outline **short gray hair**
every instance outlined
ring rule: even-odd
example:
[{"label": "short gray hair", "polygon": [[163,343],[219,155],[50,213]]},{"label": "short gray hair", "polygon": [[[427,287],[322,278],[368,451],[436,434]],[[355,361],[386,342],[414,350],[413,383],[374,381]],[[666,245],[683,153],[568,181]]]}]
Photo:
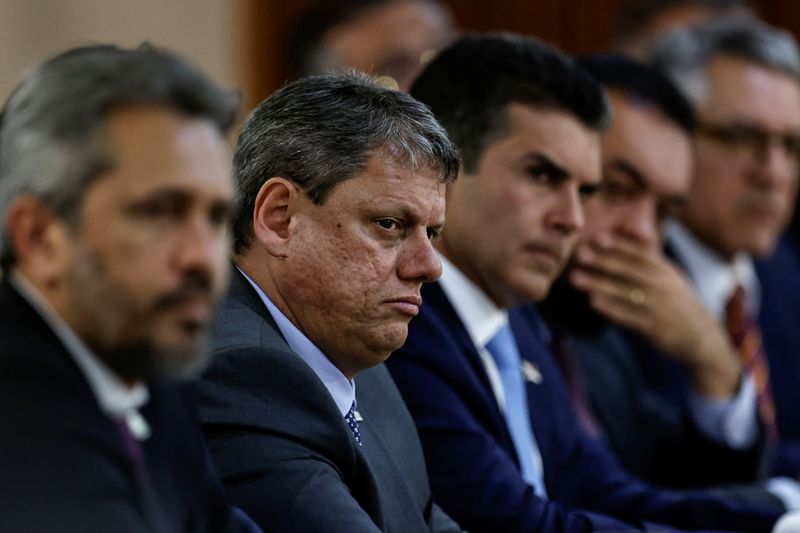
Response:
[{"label": "short gray hair", "polygon": [[443,183],[455,180],[459,170],[459,158],[457,150],[428,108],[405,93],[388,88],[366,74],[346,72],[302,78],[283,87],[258,106],[252,113],[240,132],[233,160],[233,168],[237,192],[234,204],[233,223],[234,253],[241,253],[249,247],[253,237],[253,209],[258,192],[270,177],[281,177],[291,180],[316,204],[323,204],[336,185],[361,173],[372,156],[383,155],[414,170],[429,169],[439,174]]},{"label": "short gray hair", "polygon": [[108,45],[87,46],[68,50],[35,67],[12,93],[0,116],[0,224],[2,228],[1,263],[6,268],[15,261],[5,228],[5,215],[12,202],[21,194],[30,193],[44,200],[56,214],[71,223],[76,221],[85,192],[91,183],[114,164],[105,135],[105,120],[111,112],[124,106],[151,105],[176,111],[187,116],[208,119],[224,134],[236,120],[239,100],[238,94],[220,88],[199,71],[174,55],[146,44],[131,51]]},{"label": "short gray hair", "polygon": [[789,33],[775,28],[751,18],[734,17],[721,19],[671,32],[656,42],[650,54],[651,61],[677,84],[686,97],[696,105],[705,97],[706,85],[704,70],[708,63],[718,55],[728,55],[746,60],[787,75],[800,82],[800,54],[796,43]]}]

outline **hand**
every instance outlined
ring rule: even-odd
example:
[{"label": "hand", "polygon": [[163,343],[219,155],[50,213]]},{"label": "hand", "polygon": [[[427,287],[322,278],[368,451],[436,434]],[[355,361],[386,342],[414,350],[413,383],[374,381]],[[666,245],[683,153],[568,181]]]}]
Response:
[{"label": "hand", "polygon": [[742,371],[739,359],[723,328],[701,304],[685,276],[664,255],[658,246],[627,237],[602,234],[589,243],[582,243],[577,250],[569,279],[575,287],[588,293],[592,307],[607,318],[642,334],[664,353],[687,367],[697,392],[709,398],[726,398],[732,396],[738,388]]}]

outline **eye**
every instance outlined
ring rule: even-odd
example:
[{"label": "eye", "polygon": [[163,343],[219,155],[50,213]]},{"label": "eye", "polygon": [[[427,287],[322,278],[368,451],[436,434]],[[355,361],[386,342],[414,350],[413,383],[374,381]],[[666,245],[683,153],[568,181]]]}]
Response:
[{"label": "eye", "polygon": [[540,165],[535,165],[527,169],[528,174],[534,183],[545,185],[552,183],[556,180],[557,177],[550,166]]},{"label": "eye", "polygon": [[599,184],[587,184],[579,187],[578,193],[582,201],[585,201],[594,196],[597,192],[599,188]]},{"label": "eye", "polygon": [[631,198],[636,194],[637,190],[636,188],[629,185],[609,180],[605,180],[598,188],[603,197],[606,201],[617,202],[625,201]]},{"label": "eye", "polygon": [[399,223],[397,220],[389,218],[377,219],[376,223],[382,228],[386,230],[394,230],[399,228]]},{"label": "eye", "polygon": [[431,228],[427,228],[427,236],[430,241],[434,241],[439,236],[440,232],[439,230]]},{"label": "eye", "polygon": [[212,225],[216,227],[221,227],[226,225],[230,222],[231,214],[231,209],[229,203],[218,203],[213,205],[209,212],[209,218]]}]

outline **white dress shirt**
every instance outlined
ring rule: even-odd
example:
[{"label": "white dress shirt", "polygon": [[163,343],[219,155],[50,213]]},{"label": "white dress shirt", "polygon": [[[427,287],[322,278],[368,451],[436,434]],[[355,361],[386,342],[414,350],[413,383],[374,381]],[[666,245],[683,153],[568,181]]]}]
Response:
[{"label": "white dress shirt", "polygon": [[[761,290],[752,259],[748,254],[740,253],[731,261],[726,261],[700,241],[684,226],[676,220],[670,220],[665,225],[665,234],[668,242],[684,266],[703,304],[720,322],[724,323],[726,304],[737,285],[741,285],[745,292],[745,307],[752,316],[757,316],[761,297]],[[752,375],[747,374],[736,396],[729,401],[711,402],[697,395],[692,395],[690,402],[695,421],[701,430],[709,436],[734,448],[743,449],[752,444],[757,435],[757,405],[755,384]],[[780,499],[788,510],[800,509],[800,485],[794,480],[786,478],[771,478],[766,485],[767,490]]]},{"label": "white dress shirt", "polygon": [[[343,417],[347,414],[355,402],[355,383],[347,378],[314,343],[303,334],[275,305],[257,284],[245,273],[239,269],[242,274],[253,287],[275,321],[290,347],[303,361],[307,363],[322,382],[336,404]],[[360,419],[360,414],[356,414],[356,418]]]},{"label": "white dress shirt", "polygon": [[[508,321],[507,311],[496,306],[486,294],[446,258],[439,254],[442,265],[442,275],[438,281],[444,292],[466,329],[479,354],[500,409],[505,413],[506,409],[505,395],[498,369],[493,357],[486,348],[487,344]],[[533,434],[533,440],[527,448],[532,456],[538,472],[544,472],[541,455]],[[538,486],[544,487],[543,479]]]},{"label": "white dress shirt", "polygon": [[77,365],[87,381],[102,411],[112,419],[126,421],[133,437],[140,441],[146,440],[150,435],[150,427],[138,410],[149,401],[149,393],[147,387],[142,382],[131,385],[125,383],[95,355],[58,314],[40,292],[17,270],[12,270],[9,276],[9,282],[28,303],[35,309],[58,338]]}]

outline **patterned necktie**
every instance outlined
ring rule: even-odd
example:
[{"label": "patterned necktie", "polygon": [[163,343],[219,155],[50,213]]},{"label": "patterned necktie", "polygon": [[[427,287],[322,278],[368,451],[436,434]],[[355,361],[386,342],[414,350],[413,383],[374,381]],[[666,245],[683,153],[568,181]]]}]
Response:
[{"label": "patterned necktie", "polygon": [[358,446],[362,446],[362,443],[357,421],[355,415],[355,401],[351,406],[351,407],[347,414],[345,415],[345,419]]},{"label": "patterned necktie", "polygon": [[539,496],[546,497],[540,454],[532,431],[528,408],[527,397],[521,369],[521,358],[510,326],[506,323],[491,340],[487,343],[486,348],[492,356],[497,366],[502,384],[506,402],[505,416],[516,452],[519,459],[522,476],[533,487]]},{"label": "patterned necktie", "polygon": [[773,438],[777,437],[777,429],[775,421],[775,410],[769,382],[769,366],[763,348],[760,331],[757,324],[747,312],[745,306],[745,291],[741,285],[737,285],[726,305],[726,327],[735,348],[746,371],[753,376],[756,387],[759,412],[769,436]]}]

